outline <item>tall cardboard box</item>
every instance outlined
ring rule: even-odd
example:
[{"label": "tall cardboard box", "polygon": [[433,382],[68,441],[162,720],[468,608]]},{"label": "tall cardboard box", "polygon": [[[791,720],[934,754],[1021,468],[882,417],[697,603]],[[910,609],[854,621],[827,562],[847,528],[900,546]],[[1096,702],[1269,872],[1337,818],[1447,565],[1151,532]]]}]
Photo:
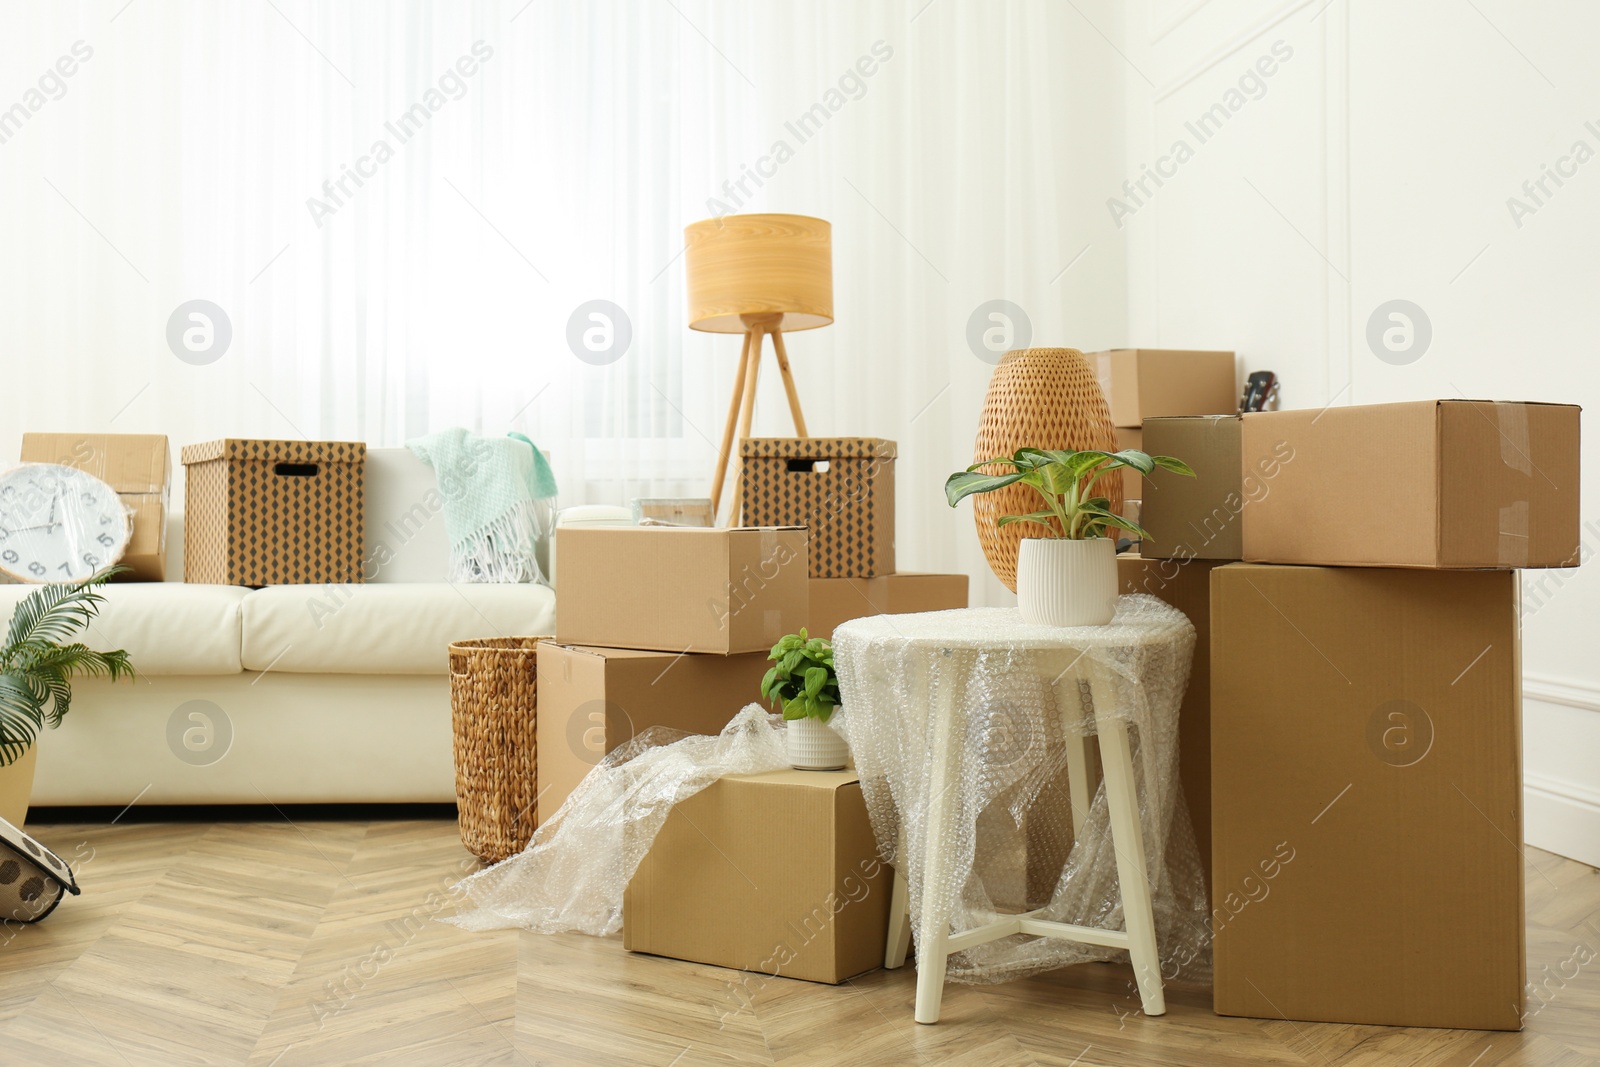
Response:
[{"label": "tall cardboard box", "polygon": [[186,470],[184,528],[184,580],[190,583],[256,586],[291,584],[353,584],[363,582],[363,503],[365,444],[360,442],[223,439],[184,447],[180,455]]},{"label": "tall cardboard box", "polygon": [[968,606],[968,576],[964,574],[897,573],[873,578],[811,578],[809,584],[808,636],[830,638],[836,626],[853,619],[884,614],[900,614],[964,608]]},{"label": "tall cardboard box", "polygon": [[20,459],[24,462],[53,463],[85,471],[112,486],[131,513],[131,538],[119,563],[131,570],[120,578],[138,581],[161,581],[165,579],[166,522],[170,501],[171,463],[167,436],[163,435],[28,433],[23,435]]},{"label": "tall cardboard box", "polygon": [[1120,349],[1090,354],[1089,359],[1108,402],[1114,427],[1140,427],[1146,418],[1176,415],[1237,413],[1239,394],[1234,352],[1148,349]]},{"label": "tall cardboard box", "polygon": [[1441,571],[1230,564],[1212,571],[1212,741],[1215,1010],[1224,1015],[1343,1023],[1514,1030],[1520,1028],[1525,978],[1518,575],[1510,571]]},{"label": "tall cardboard box", "polygon": [[895,572],[895,442],[872,438],[772,438],[744,440],[741,444],[741,498],[744,524],[756,526],[803,526],[810,530],[809,572],[812,577],[874,577]]},{"label": "tall cardboard box", "polygon": [[666,651],[729,654],[769,650],[780,638],[805,626],[808,602],[806,530],[794,528],[559,527],[556,532],[561,582],[556,629],[560,643]]},{"label": "tall cardboard box", "polygon": [[1275,455],[1283,462],[1267,493],[1250,504],[1243,541],[1244,559],[1262,562],[1440,568],[1516,568],[1577,566],[1579,550],[1579,407],[1571,404],[1438,400],[1252,414],[1242,420],[1242,460],[1246,467]]},{"label": "tall cardboard box", "polygon": [[535,732],[536,774],[539,791],[536,813],[540,822],[552,816],[586,774],[607,753],[649,727],[664,726],[696,734],[718,734],[745,705],[762,700],[758,687],[769,664],[766,652],[720,656],[575,646],[544,640],[537,648],[538,704]]},{"label": "tall cardboard box", "polygon": [[1212,859],[1211,646],[1211,574],[1220,561],[1144,558],[1138,553],[1123,553],[1117,557],[1120,593],[1152,595],[1183,612],[1195,626],[1196,642],[1188,685],[1181,704],[1179,720],[1179,773],[1206,882],[1207,900],[1213,899]]},{"label": "tall cardboard box", "polygon": [[[1158,469],[1146,481],[1148,489],[1142,501],[1141,523],[1151,536],[1139,546],[1142,555],[1155,558],[1238,560],[1243,559],[1243,527],[1246,509],[1245,474],[1241,468],[1241,415],[1151,418],[1142,430],[1150,453],[1175,457],[1188,463],[1195,472],[1194,478]],[[1251,487],[1262,483],[1263,473],[1251,470],[1249,479]],[[1278,463],[1270,457],[1262,463]]]},{"label": "tall cardboard box", "polygon": [[835,984],[883,965],[893,874],[880,860],[857,777],[853,771],[823,772],[785,770],[756,775],[726,777],[675,807],[629,885],[624,897],[624,945],[628,950],[755,972],[730,984],[731,1012],[746,1007],[772,975]]}]

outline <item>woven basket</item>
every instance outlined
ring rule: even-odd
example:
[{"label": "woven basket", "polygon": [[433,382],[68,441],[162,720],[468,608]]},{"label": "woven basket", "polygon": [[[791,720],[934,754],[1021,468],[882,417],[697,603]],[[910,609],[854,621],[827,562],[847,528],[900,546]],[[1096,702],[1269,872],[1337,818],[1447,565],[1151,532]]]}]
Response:
[{"label": "woven basket", "polygon": [[[1115,436],[1108,406],[1094,372],[1081,352],[1070,348],[1029,348],[1007,352],[991,377],[982,413],[973,462],[1013,453],[1021,447],[1069,450],[1093,449],[1116,451]],[[997,518],[1009,514],[1027,514],[1041,509],[1042,502],[1035,490],[1025,486],[1013,486],[972,497],[978,536],[991,570],[1008,589],[1016,591],[1016,557],[1023,536],[1039,536],[1043,531],[1024,522],[998,527]],[[1108,476],[1098,486],[1118,514],[1122,506],[1122,479]],[[1005,473],[1005,467],[984,467],[985,473]]]},{"label": "woven basket", "polygon": [[463,640],[449,646],[454,757],[459,831],[464,846],[483,861],[495,863],[524,849],[536,826],[536,661],[535,650],[541,636]]}]

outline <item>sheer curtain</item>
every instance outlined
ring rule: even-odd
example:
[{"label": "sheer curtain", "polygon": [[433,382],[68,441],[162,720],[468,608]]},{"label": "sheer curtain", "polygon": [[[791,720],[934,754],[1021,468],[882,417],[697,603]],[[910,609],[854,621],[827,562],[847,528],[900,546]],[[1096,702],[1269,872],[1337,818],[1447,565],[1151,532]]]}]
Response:
[{"label": "sheer curtain", "polygon": [[[684,315],[682,226],[715,213],[764,210],[816,214],[834,222],[836,324],[788,338],[811,431],[898,439],[901,569],[969,570],[979,602],[994,596],[967,517],[947,510],[938,487],[968,456],[989,366],[968,344],[969,317],[985,300],[1007,299],[1027,310],[1033,343],[1092,347],[1123,342],[1126,301],[1122,244],[1102,205],[1121,183],[1120,60],[1095,27],[1116,21],[1110,4],[952,0],[789,2],[626,0],[374,5],[281,0],[206,5],[114,0],[96,4],[0,7],[3,109],[20,102],[27,115],[0,126],[0,199],[7,209],[0,350],[9,381],[0,451],[28,428],[168,433],[175,445],[222,436],[349,437],[385,447],[455,423],[490,434],[520,429],[552,453],[565,504],[706,493],[738,356],[738,338],[689,332]],[[232,341],[211,363],[177,357],[167,337],[175,309],[191,300],[209,300],[226,314]],[[615,362],[568,345],[569,319],[592,300],[620,308],[632,339]],[[764,375],[756,433],[791,433],[776,374]],[[93,53],[68,76],[46,77],[80,40]]]}]

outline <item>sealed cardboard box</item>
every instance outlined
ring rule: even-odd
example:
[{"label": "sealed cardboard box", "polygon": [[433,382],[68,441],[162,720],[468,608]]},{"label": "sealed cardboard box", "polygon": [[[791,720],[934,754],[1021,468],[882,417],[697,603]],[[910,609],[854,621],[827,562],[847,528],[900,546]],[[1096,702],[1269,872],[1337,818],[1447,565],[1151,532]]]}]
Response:
[{"label": "sealed cardboard box", "polygon": [[1219,561],[1143,558],[1139,553],[1123,553],[1117,557],[1120,591],[1125,594],[1150,594],[1182,611],[1196,627],[1196,641],[1189,681],[1180,709],[1179,728],[1179,773],[1206,881],[1207,899],[1212,899],[1212,884],[1211,648],[1210,579],[1213,570],[1222,565]]},{"label": "sealed cardboard box", "polygon": [[810,531],[810,576],[815,577],[873,577],[895,572],[894,538],[895,534],[894,478],[895,442],[871,438],[778,438],[744,440],[741,444],[741,497],[745,524],[757,526],[806,526]]},{"label": "sealed cardboard box", "polygon": [[169,505],[171,472],[168,439],[163,435],[28,433],[23,435],[20,459],[25,462],[52,463],[81,469],[112,486],[131,513],[131,538],[119,563],[131,570],[120,578],[141,581],[165,580],[166,520]]},{"label": "sealed cardboard box", "polygon": [[1577,566],[1579,549],[1579,407],[1565,404],[1440,400],[1253,414],[1242,420],[1242,459],[1245,467],[1282,454],[1281,469],[1260,499],[1252,501],[1244,528],[1244,559],[1263,562],[1439,568],[1515,568]]},{"label": "sealed cardboard box", "polygon": [[1148,349],[1122,349],[1096,353],[1089,356],[1110,409],[1114,427],[1140,427],[1144,419],[1163,416],[1237,413],[1239,396],[1234,352]]},{"label": "sealed cardboard box", "polygon": [[1509,571],[1440,571],[1229,564],[1211,572],[1214,1003],[1218,1014],[1338,1023],[1514,1030],[1520,1028],[1525,980],[1518,575]]},{"label": "sealed cardboard box", "polygon": [[560,643],[668,651],[728,654],[767,650],[783,636],[805,626],[808,599],[806,530],[794,528],[559,527],[556,532],[561,578],[556,630]]},{"label": "sealed cardboard box", "polygon": [[[1141,521],[1151,536],[1139,546],[1143,555],[1156,558],[1241,560],[1243,556],[1243,528],[1246,507],[1245,474],[1241,468],[1241,416],[1164,417],[1148,420],[1143,429],[1150,453],[1175,457],[1188,463],[1196,473],[1193,478],[1158,469],[1146,481],[1149,488],[1141,502]],[[1263,484],[1276,472],[1278,461],[1270,458],[1268,473],[1252,470],[1248,476],[1251,487]]]},{"label": "sealed cardboard box", "polygon": [[769,665],[766,652],[719,656],[566,645],[543,640],[536,651],[539,691],[535,733],[538,788],[537,816],[541,821],[553,815],[584,776],[604,755],[649,727],[663,726],[698,734],[717,734],[746,704],[761,702],[760,681]]},{"label": "sealed cardboard box", "polygon": [[624,901],[624,946],[629,950],[753,972],[730,985],[730,1012],[746,1009],[768,979],[777,976],[835,984],[883,965],[893,874],[880,860],[855,772],[784,771],[724,778],[674,808],[628,887]]},{"label": "sealed cardboard box", "polygon": [[191,583],[261,586],[283,584],[349,584],[362,582],[364,442],[225,439],[183,447],[181,457],[186,470],[184,529],[184,578]]},{"label": "sealed cardboard box", "polygon": [[883,614],[902,614],[968,607],[968,577],[963,574],[900,573],[872,578],[812,578],[809,583],[810,599],[807,627],[809,637],[830,638],[835,627],[849,620]]}]

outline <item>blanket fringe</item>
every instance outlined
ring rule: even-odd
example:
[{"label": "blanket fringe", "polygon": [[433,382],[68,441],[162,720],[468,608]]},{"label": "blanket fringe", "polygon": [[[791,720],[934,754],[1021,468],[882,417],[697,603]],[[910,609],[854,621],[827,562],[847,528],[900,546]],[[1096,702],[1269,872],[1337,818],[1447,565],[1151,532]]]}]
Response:
[{"label": "blanket fringe", "polygon": [[539,566],[535,553],[536,539],[540,526],[538,501],[526,500],[518,503],[494,521],[451,547],[449,581],[459,583],[506,583],[531,582],[548,583]]}]

